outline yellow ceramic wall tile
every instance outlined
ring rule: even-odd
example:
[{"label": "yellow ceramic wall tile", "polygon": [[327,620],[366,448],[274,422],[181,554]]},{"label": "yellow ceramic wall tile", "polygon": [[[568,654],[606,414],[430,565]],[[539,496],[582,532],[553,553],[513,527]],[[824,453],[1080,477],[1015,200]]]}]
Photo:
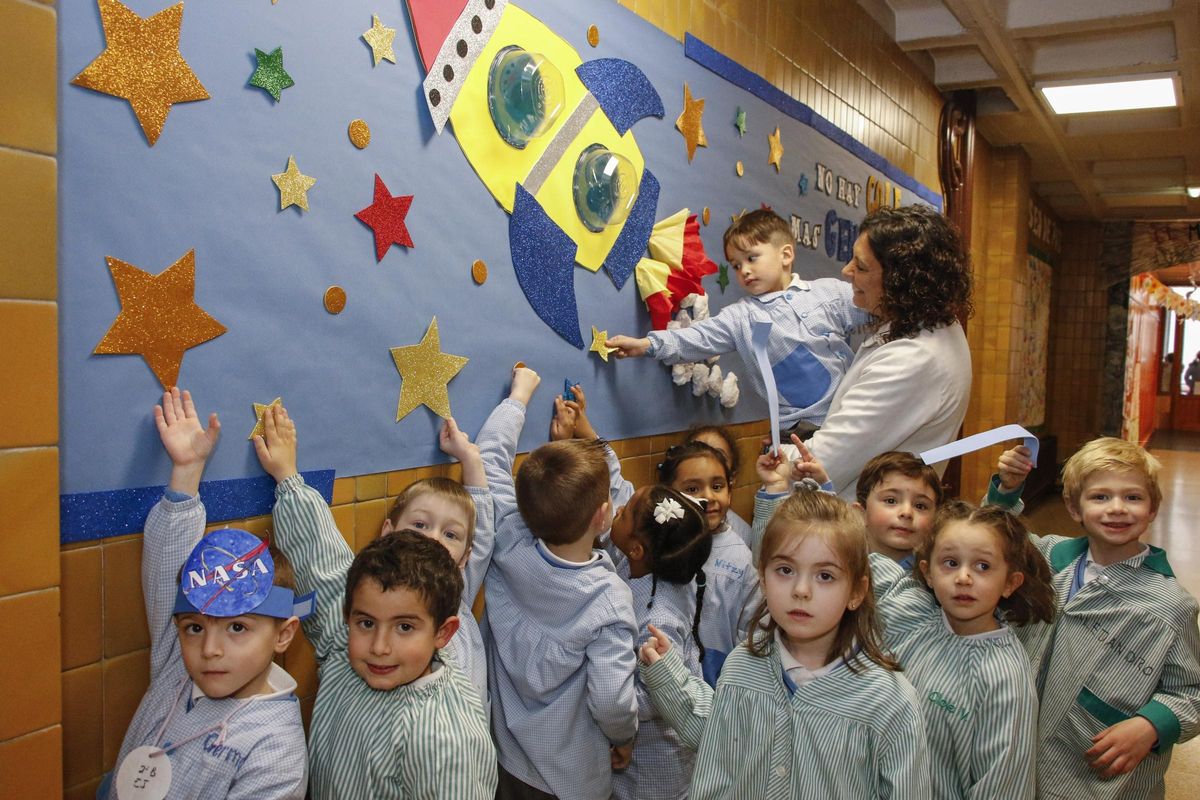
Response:
[{"label": "yellow ceramic wall tile", "polygon": [[16,300],[0,300],[0,342],[9,343],[0,348],[0,374],[6,382],[20,383],[21,391],[0,391],[0,447],[20,447],[58,444],[58,393],[57,308],[54,303]]},{"label": "yellow ceramic wall tile", "polygon": [[143,649],[105,660],[102,664],[102,698],[104,711],[103,728],[103,756],[102,769],[106,771],[113,768],[124,734],[149,683],[149,649]]},{"label": "yellow ceramic wall tile", "polygon": [[6,188],[0,195],[0,251],[4,256],[0,261],[0,297],[39,300],[55,300],[57,292],[56,273],[56,161],[49,156],[0,148],[0,185]]},{"label": "yellow ceramic wall tile", "polygon": [[98,546],[62,551],[60,558],[62,586],[61,592],[62,669],[70,669],[99,661],[102,654],[102,549]]},{"label": "yellow ceramic wall tile", "polygon": [[332,505],[339,505],[353,501],[355,496],[355,478],[351,477],[335,478],[332,499]]},{"label": "yellow ceramic wall tile", "polygon": [[355,497],[356,501],[372,500],[382,498],[387,492],[387,472],[355,477]]},{"label": "yellow ceramic wall tile", "polygon": [[103,573],[104,655],[108,658],[150,646],[140,581],[142,546],[141,537],[136,539],[103,544]]},{"label": "yellow ceramic wall tile", "polygon": [[0,742],[0,784],[6,797],[15,798],[51,798],[61,796],[63,784],[62,777],[62,727],[55,726],[9,741]]},{"label": "yellow ceramic wall tile", "polygon": [[64,784],[71,787],[101,774],[103,757],[103,736],[102,669],[100,663],[93,663],[81,668],[62,672],[63,720],[63,759],[62,772]]},{"label": "yellow ceramic wall tile", "polygon": [[331,511],[335,524],[350,547],[354,550],[355,542],[355,505],[351,504],[332,506]]},{"label": "yellow ceramic wall tile", "polygon": [[0,116],[0,145],[51,154],[56,152],[56,17],[53,9],[13,0],[4,0],[0,5],[0,107],[5,110]]},{"label": "yellow ceramic wall tile", "polygon": [[442,465],[443,476],[462,484],[462,464],[457,462]]},{"label": "yellow ceramic wall tile", "polygon": [[0,741],[33,732],[61,722],[60,635],[57,621],[60,611],[58,588],[0,598],[0,642],[6,643],[5,654],[0,660],[0,687],[4,688],[3,711],[0,715]]},{"label": "yellow ceramic wall tile", "polygon": [[[13,450],[0,450],[0,532],[0,563],[11,567],[0,571],[0,596],[55,586],[59,584],[58,459],[57,447]],[[11,343],[8,349],[19,349]]]},{"label": "yellow ceramic wall tile", "polygon": [[238,527],[251,533],[258,537],[269,541],[273,539],[273,518],[269,515],[264,515],[251,518],[244,519],[233,525],[233,527]]},{"label": "yellow ceramic wall tile", "polygon": [[[317,671],[315,659],[315,651],[301,628],[297,633],[285,654],[277,660],[297,682],[297,687],[295,693],[297,697],[306,697],[315,695],[317,687]],[[319,598],[322,603],[326,602],[330,598]],[[333,598],[332,602],[340,602],[340,598]]]},{"label": "yellow ceramic wall tile", "polygon": [[621,460],[622,475],[637,488],[650,484],[653,467],[650,456],[639,456]]},{"label": "yellow ceramic wall tile", "polygon": [[383,499],[359,502],[354,505],[355,531],[355,552],[361,551],[365,546],[378,537],[387,512],[387,502]]}]

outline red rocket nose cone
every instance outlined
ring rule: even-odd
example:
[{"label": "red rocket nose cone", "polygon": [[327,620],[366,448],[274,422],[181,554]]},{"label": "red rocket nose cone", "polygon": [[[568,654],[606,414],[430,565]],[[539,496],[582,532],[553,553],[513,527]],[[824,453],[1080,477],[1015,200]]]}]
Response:
[{"label": "red rocket nose cone", "polygon": [[467,4],[467,0],[407,0],[409,14],[423,64],[427,73],[433,64],[442,45]]}]

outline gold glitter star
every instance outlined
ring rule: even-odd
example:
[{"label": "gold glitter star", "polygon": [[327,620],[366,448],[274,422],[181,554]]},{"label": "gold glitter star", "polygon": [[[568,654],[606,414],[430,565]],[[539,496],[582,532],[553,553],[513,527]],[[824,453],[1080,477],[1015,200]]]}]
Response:
[{"label": "gold glitter star", "polygon": [[774,165],[778,173],[781,168],[781,160],[784,153],[784,149],[781,142],[780,130],[776,126],[775,132],[768,135],[769,143],[769,156],[768,163]]},{"label": "gold glitter star", "polygon": [[707,140],[702,127],[702,117],[705,99],[694,100],[690,92],[689,86],[685,82],[684,91],[684,109],[677,119],[675,125],[684,137],[687,145],[688,158],[689,164],[692,160],[697,146],[707,147]]},{"label": "gold glitter star", "polygon": [[287,170],[283,173],[272,175],[272,179],[279,189],[280,193],[280,210],[284,209],[291,205],[296,205],[305,211],[309,210],[306,193],[316,183],[316,179],[302,174],[298,169],[293,156],[289,156]]},{"label": "gold glitter star", "polygon": [[165,389],[176,385],[185,350],[222,335],[227,329],[196,304],[194,298],[195,270],[194,250],[190,250],[161,274],[153,275],[113,257],[105,257],[121,303],[121,311],[93,352],[97,354],[140,354]]},{"label": "gold glitter star", "polygon": [[588,351],[595,352],[606,362],[608,362],[610,353],[615,352],[617,348],[606,347],[605,343],[608,338],[608,334],[607,330],[601,331],[591,325],[592,341]]},{"label": "gold glitter star", "polygon": [[144,20],[117,0],[97,0],[106,42],[105,50],[70,82],[76,85],[126,99],[130,104],[150,145],[154,145],[161,132],[172,104],[209,99],[209,95],[179,51],[179,41],[183,10],[182,1]]},{"label": "gold glitter star", "polygon": [[247,439],[250,440],[257,436],[265,436],[265,425],[264,416],[267,409],[273,407],[282,407],[282,397],[277,397],[268,404],[253,403],[254,411],[256,418],[256,424]]},{"label": "gold glitter star", "polygon": [[372,50],[375,67],[379,64],[381,60],[386,60],[396,64],[396,59],[393,47],[393,42],[396,35],[396,30],[382,25],[378,15],[373,15],[372,27],[362,34],[362,38],[366,41]]},{"label": "gold glitter star", "polygon": [[441,348],[436,316],[432,320],[421,342],[416,345],[389,348],[402,382],[396,417],[397,423],[418,406],[423,404],[445,419],[451,416],[447,383],[469,362],[467,357],[443,353]]}]

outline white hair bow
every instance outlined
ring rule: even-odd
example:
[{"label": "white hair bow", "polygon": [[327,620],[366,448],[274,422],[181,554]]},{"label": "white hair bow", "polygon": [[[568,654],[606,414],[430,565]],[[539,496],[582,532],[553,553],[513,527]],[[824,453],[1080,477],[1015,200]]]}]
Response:
[{"label": "white hair bow", "polygon": [[682,519],[684,516],[684,508],[675,500],[669,497],[660,501],[654,508],[654,518],[657,524],[664,524],[672,519]]}]

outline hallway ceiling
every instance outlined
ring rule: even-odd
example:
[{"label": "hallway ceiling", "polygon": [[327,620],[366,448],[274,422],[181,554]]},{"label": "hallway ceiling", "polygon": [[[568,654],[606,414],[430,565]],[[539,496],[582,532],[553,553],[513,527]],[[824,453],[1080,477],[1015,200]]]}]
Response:
[{"label": "hallway ceiling", "polygon": [[[1031,158],[1033,188],[1065,220],[1200,219],[1200,199],[1188,199],[1184,187],[1200,183],[1200,0],[857,0],[943,91],[977,89],[977,129],[993,146],[1022,146]],[[1180,105],[1175,108],[1057,116],[1034,85],[1047,81],[1108,78],[1157,73],[1178,73]]]}]

